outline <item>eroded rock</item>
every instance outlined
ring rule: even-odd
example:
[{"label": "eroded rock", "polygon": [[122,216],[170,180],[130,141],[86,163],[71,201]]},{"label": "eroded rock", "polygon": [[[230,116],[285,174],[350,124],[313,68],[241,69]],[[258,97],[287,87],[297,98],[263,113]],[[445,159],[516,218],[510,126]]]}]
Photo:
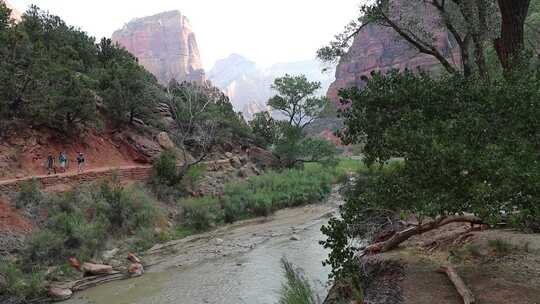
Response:
[{"label": "eroded rock", "polygon": [[99,264],[87,263],[83,263],[81,267],[81,269],[85,274],[96,275],[104,274],[108,274],[112,273],[113,269],[112,266],[108,265]]},{"label": "eroded rock", "polygon": [[70,299],[74,293],[69,289],[57,287],[52,287],[48,289],[48,294],[53,300],[58,301],[64,301]]}]

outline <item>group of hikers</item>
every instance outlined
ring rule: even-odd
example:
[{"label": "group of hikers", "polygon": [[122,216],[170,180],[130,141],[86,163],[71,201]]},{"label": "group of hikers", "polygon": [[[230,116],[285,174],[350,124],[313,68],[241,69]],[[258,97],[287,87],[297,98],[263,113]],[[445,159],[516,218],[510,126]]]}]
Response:
[{"label": "group of hikers", "polygon": [[[55,164],[55,158],[52,153],[49,153],[47,157],[47,166],[48,176],[52,173],[57,174],[57,168]],[[60,152],[58,158],[58,162],[61,172],[64,173],[66,172],[68,165],[68,158],[66,152]],[[78,166],[77,168],[79,174],[83,171],[86,161],[84,154],[81,152],[77,152],[76,160]]]}]

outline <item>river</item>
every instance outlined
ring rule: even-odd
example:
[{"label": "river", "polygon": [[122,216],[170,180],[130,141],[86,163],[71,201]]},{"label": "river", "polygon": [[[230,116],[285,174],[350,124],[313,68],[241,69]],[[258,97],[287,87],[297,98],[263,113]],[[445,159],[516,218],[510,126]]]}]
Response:
[{"label": "river", "polygon": [[335,210],[341,199],[335,190],[328,202],[299,208],[282,210],[270,218],[253,220],[221,228],[209,233],[155,247],[144,258],[145,262],[153,265],[142,277],[109,283],[77,294],[74,298],[66,303],[77,304],[179,304],[212,303],[231,304],[250,303],[273,304],[278,302],[280,287],[284,280],[280,261],[283,256],[302,270],[319,298],[324,299],[328,289],[327,280],[330,269],[321,265],[328,252],[317,243],[324,238],[320,229]]}]

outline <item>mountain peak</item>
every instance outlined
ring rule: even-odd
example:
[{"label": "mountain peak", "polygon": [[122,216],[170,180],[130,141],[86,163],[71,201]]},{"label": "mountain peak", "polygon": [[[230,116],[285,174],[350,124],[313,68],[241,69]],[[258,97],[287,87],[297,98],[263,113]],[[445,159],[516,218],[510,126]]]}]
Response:
[{"label": "mountain peak", "polygon": [[167,85],[170,80],[204,82],[206,78],[202,65],[196,38],[188,19],[177,10],[165,12],[150,16],[134,19],[128,23],[120,30],[114,32],[111,39],[123,46],[136,57],[143,66],[155,76],[161,84]]}]

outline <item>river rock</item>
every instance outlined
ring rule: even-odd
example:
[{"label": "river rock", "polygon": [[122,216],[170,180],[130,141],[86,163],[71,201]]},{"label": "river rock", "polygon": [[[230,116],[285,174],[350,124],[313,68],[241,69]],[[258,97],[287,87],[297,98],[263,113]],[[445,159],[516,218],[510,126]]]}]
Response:
[{"label": "river rock", "polygon": [[53,300],[58,301],[62,301],[70,299],[72,297],[73,293],[70,289],[68,289],[57,287],[52,287],[48,289],[48,294]]},{"label": "river rock", "polygon": [[128,252],[127,259],[133,263],[141,263],[141,259],[133,253],[130,252],[129,254]]},{"label": "river rock", "polygon": [[87,263],[83,263],[82,267],[81,268],[84,273],[87,274],[95,275],[106,274],[112,273],[113,269],[112,266],[108,265],[99,264]]},{"label": "river rock", "polygon": [[114,249],[106,251],[104,251],[102,255],[102,259],[107,262],[111,260],[117,254],[119,250],[118,248],[114,248]]},{"label": "river rock", "polygon": [[79,271],[81,271],[81,265],[77,258],[73,257],[72,257],[68,259],[70,266]]},{"label": "river rock", "polygon": [[129,274],[133,277],[135,277],[142,276],[144,272],[144,267],[142,264],[138,263],[133,263],[129,266],[128,270]]}]

